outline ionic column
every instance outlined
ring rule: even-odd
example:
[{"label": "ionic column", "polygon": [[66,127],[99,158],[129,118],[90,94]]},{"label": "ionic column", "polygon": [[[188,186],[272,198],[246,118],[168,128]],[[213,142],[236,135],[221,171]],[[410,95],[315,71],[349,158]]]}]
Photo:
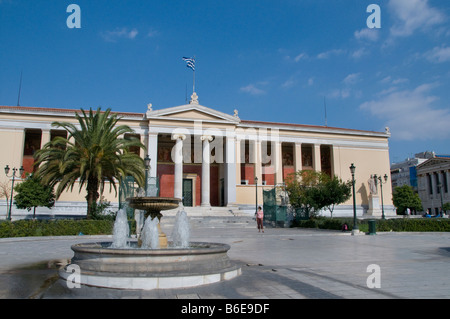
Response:
[{"label": "ionic column", "polygon": [[320,144],[314,144],[313,147],[313,167],[315,171],[321,171],[321,159],[320,148]]},{"label": "ionic column", "polygon": [[51,137],[50,130],[42,130],[41,133],[41,142],[40,149],[43,149],[45,145],[49,142]]},{"label": "ionic column", "polygon": [[210,158],[211,154],[210,149],[210,143],[214,137],[207,135],[200,137],[203,142],[202,163],[202,183],[201,187],[202,191],[201,192],[202,198],[201,207],[210,207]]},{"label": "ionic column", "polygon": [[[261,186],[262,180],[262,156],[261,145],[261,141],[257,140],[253,140],[254,153],[253,151],[254,174],[258,179],[258,182]],[[253,184],[255,182],[253,181],[248,181]]]},{"label": "ionic column", "polygon": [[182,194],[183,172],[183,153],[182,155],[183,142],[186,137],[184,134],[173,134],[171,139],[176,141],[174,150],[173,159],[175,164],[174,177],[174,197],[177,198],[182,199]]},{"label": "ionic column", "polygon": [[301,143],[295,143],[294,148],[294,171],[296,172],[302,170],[302,147]]},{"label": "ionic column", "polygon": [[272,163],[275,167],[274,168],[275,178],[274,180],[275,184],[279,184],[283,183],[283,173],[282,152],[282,143],[278,141],[273,141],[272,144],[272,159],[273,159]]},{"label": "ionic column", "polygon": [[236,152],[236,148],[235,137],[226,137],[226,160],[225,165],[226,169],[225,190],[225,202],[228,207],[236,206],[236,188],[237,180],[236,178],[237,174],[237,170],[239,170],[239,184],[240,182],[240,165],[238,166],[236,162],[236,158],[238,158]]},{"label": "ionic column", "polygon": [[151,160],[149,175],[151,177],[157,177],[157,171],[158,151],[158,133],[149,133],[148,136],[148,145],[147,150],[148,148],[148,154]]}]

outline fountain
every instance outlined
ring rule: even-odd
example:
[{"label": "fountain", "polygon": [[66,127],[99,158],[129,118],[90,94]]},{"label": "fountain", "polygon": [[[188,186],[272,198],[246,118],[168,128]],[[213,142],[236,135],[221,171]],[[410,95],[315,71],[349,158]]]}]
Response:
[{"label": "fountain", "polygon": [[[173,241],[168,242],[166,235],[161,232],[160,223],[162,216],[162,211],[179,207],[180,200],[175,198],[145,196],[140,195],[127,199],[129,205],[133,208],[145,211],[145,221],[138,239],[133,241],[129,237],[129,228],[126,218],[126,210],[122,209],[117,214],[113,234],[113,242],[84,243],[73,245],[74,256],[71,261],[72,265],[77,265],[80,270],[80,284],[98,287],[124,289],[140,289],[144,290],[193,287],[232,279],[241,274],[241,268],[229,259],[227,253],[231,246],[226,244],[203,242],[189,242],[190,233],[188,217],[182,209],[178,211],[172,235]],[[61,278],[69,280],[72,273],[68,265],[59,272]]]}]

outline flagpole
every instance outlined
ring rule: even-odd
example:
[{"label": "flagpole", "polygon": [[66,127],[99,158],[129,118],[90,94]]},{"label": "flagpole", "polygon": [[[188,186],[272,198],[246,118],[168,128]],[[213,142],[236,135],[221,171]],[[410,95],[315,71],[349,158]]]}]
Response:
[{"label": "flagpole", "polygon": [[[194,66],[193,75],[193,94],[195,91],[195,68]],[[194,56],[194,62],[195,60],[195,54]]]}]

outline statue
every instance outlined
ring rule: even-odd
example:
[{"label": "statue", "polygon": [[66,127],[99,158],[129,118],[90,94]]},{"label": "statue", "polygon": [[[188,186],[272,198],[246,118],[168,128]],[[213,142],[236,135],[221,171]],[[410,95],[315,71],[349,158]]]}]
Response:
[{"label": "statue", "polygon": [[376,182],[372,176],[371,176],[369,180],[368,181],[370,193],[372,195],[376,195],[378,194]]}]

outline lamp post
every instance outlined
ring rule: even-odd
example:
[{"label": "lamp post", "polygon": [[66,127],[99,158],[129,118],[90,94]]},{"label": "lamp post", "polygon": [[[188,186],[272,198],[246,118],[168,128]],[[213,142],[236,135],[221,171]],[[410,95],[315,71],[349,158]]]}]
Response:
[{"label": "lamp post", "polygon": [[[4,169],[5,173],[5,175],[9,178],[13,177],[12,178],[11,194],[10,201],[9,210],[7,219],[10,220],[11,220],[12,202],[13,198],[14,186],[15,178],[17,177],[21,177],[23,175],[24,171],[23,165],[22,167],[21,165],[20,169],[14,168],[11,176],[8,175],[10,171],[9,165],[6,165]],[[17,176],[16,176],[16,172],[19,171],[19,175]]]},{"label": "lamp post", "polygon": [[385,217],[384,208],[383,194],[382,185],[387,182],[388,178],[387,174],[384,175],[384,183],[382,177],[375,174],[373,177],[375,182],[375,184],[376,186],[379,180],[380,186],[381,197],[382,207],[382,218],[384,221]]},{"label": "lamp post", "polygon": [[353,226],[352,235],[353,235],[359,231],[357,224],[356,213],[356,207],[355,188],[355,170],[356,168],[352,162],[350,169],[352,177],[352,183],[353,201]]},{"label": "lamp post", "polygon": [[144,160],[145,172],[145,196],[147,196],[148,182],[148,173],[150,166],[150,164],[151,160],[148,154],[147,154]]},{"label": "lamp post", "polygon": [[443,217],[443,198],[442,189],[443,185],[440,180],[439,180],[437,184],[438,189],[439,189],[441,204],[441,213],[440,211],[441,216],[439,217]]},{"label": "lamp post", "polygon": [[255,176],[255,177],[254,181],[255,179],[256,191],[256,205],[255,209],[256,208],[255,212],[259,211],[258,210],[258,177]]}]

